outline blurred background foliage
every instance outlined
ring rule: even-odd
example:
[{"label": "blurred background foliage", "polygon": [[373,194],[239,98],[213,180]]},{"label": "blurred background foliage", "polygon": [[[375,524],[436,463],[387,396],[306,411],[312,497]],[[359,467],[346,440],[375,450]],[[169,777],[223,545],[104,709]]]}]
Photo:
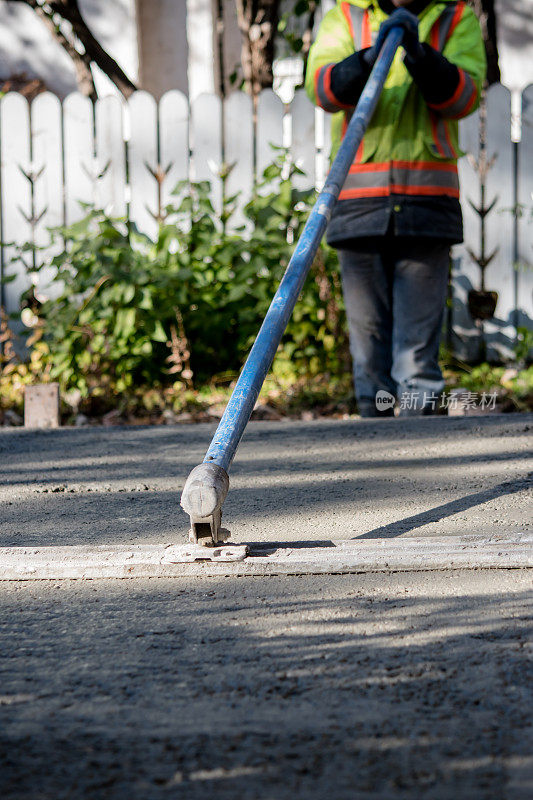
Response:
[{"label": "blurred background foliage", "polygon": [[[51,231],[59,253],[34,271],[34,285],[23,295],[21,316],[27,335],[16,337],[5,313],[0,317],[0,411],[16,420],[22,410],[24,386],[31,382],[57,381],[60,385],[65,423],[95,419],[149,422],[203,420],[219,417],[286,267],[316,195],[313,191],[298,191],[292,179],[299,171],[280,148],[245,210],[245,225],[236,229],[232,223],[237,197],[226,196],[222,215],[216,214],[211,203],[209,182],[177,184],[174,202],[166,208],[155,242],[123,219],[110,217],[104,210],[86,206],[84,219],[69,227]],[[281,414],[347,414],[356,412],[340,276],[336,253],[324,243],[320,247],[262,393],[258,416],[275,419]],[[533,405],[533,369],[525,361],[533,344],[530,331],[520,330],[515,363],[506,367],[460,365],[442,349],[442,362],[448,387],[498,394],[498,410],[525,410]],[[41,288],[46,275],[53,275],[46,289]],[[27,244],[18,255],[26,255],[33,247]]]},{"label": "blurred background foliage", "polygon": [[[86,414],[104,413],[117,402],[132,408],[145,405],[138,393],[144,388],[165,393],[164,406],[175,393],[180,399],[170,405],[181,411],[182,397],[206,386],[225,388],[236,378],[289,261],[295,240],[300,234],[315,197],[314,191],[297,191],[292,180],[299,168],[289,163],[283,149],[265,172],[251,202],[245,207],[246,231],[229,226],[237,197],[226,197],[221,219],[212,208],[209,182],[177,184],[174,203],[166,208],[155,243],[125,220],[111,217],[100,209],[86,207],[86,217],[72,226],[51,231],[61,252],[33,272],[37,284],[40,272],[54,270],[45,298],[32,288],[23,296],[22,322],[32,330],[27,342],[30,359],[21,363],[15,354],[20,348],[9,336],[9,321],[4,318],[2,336],[5,342],[2,372],[4,402],[16,403],[21,386],[30,381],[59,381],[63,396],[76,398]],[[274,376],[285,385],[322,376],[344,376],[350,369],[340,278],[335,252],[322,244],[275,361]]]}]

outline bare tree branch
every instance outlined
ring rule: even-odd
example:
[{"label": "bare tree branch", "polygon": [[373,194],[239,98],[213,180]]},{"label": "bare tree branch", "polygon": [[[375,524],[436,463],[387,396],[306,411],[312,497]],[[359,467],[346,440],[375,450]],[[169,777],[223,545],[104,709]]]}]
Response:
[{"label": "bare tree branch", "polygon": [[242,38],[241,60],[246,88],[255,100],[261,90],[272,86],[273,80],[272,66],[274,57],[274,43],[279,21],[279,0],[236,0],[237,15],[238,23]]},{"label": "bare tree branch", "polygon": [[468,0],[480,20],[485,46],[487,57],[487,82],[489,86],[500,81],[501,77],[499,63],[497,36],[497,22],[495,6],[495,0]]},{"label": "bare tree branch", "polygon": [[[48,27],[54,37],[70,56],[75,66],[78,85],[81,92],[93,98],[97,97],[90,66],[94,63],[107,75],[125,97],[129,97],[137,88],[114,59],[106,51],[91,32],[81,14],[77,0],[15,0],[29,5]],[[69,23],[71,32],[62,27],[59,20]]]},{"label": "bare tree branch", "polygon": [[304,69],[303,74],[305,75],[309,53],[312,42],[313,31],[316,17],[316,13],[319,5],[318,0],[309,0],[309,10],[306,22],[306,26],[302,38],[303,43],[301,52],[304,64],[303,63]]}]

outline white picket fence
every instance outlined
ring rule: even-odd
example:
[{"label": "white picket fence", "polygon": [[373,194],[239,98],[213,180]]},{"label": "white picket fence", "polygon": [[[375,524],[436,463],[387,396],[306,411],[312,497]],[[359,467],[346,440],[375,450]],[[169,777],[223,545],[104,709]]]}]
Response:
[{"label": "white picket fence", "polygon": [[[14,255],[9,243],[33,242],[45,247],[42,259],[50,254],[48,227],[75,222],[85,214],[79,202],[92,203],[128,217],[150,237],[156,233],[158,211],[171,201],[171,193],[179,179],[210,180],[213,205],[219,211],[222,203],[221,165],[233,165],[225,186],[228,194],[240,193],[240,208],[250,199],[254,182],[274,156],[270,145],[286,145],[306,175],[295,178],[299,189],[322,185],[329,147],[328,118],[313,106],[301,90],[287,108],[273,91],[264,91],[260,96],[255,131],[250,97],[237,91],[223,103],[214,95],[201,95],[190,108],[184,94],[171,90],[159,102],[143,91],[135,93],[126,104],[116,97],[101,98],[95,105],[79,94],[72,94],[61,104],[53,94],[40,94],[30,106],[23,97],[11,92],[0,100],[1,274],[5,274]],[[516,325],[530,325],[533,318],[533,226],[525,215],[516,225],[512,209],[517,201],[530,209],[533,205],[533,85],[523,93],[522,141],[516,146],[511,140],[511,95],[502,85],[490,89],[488,104],[488,153],[493,162],[487,178],[486,206],[496,200],[487,218],[486,253],[499,249],[486,271],[486,286],[500,294],[495,319],[483,324],[489,358],[506,357],[514,341]],[[460,162],[466,243],[453,249],[453,305],[449,320],[455,352],[468,361],[477,357],[481,332],[473,323],[466,306],[469,288],[479,288],[480,272],[469,253],[480,254],[480,220],[469,203],[480,203],[480,180],[472,162],[479,157],[478,114],[462,123],[462,147],[469,155]],[[18,278],[2,288],[2,303],[11,313],[18,308],[20,293],[28,287],[28,265],[21,260],[9,268]],[[239,211],[233,224],[243,222]]]}]

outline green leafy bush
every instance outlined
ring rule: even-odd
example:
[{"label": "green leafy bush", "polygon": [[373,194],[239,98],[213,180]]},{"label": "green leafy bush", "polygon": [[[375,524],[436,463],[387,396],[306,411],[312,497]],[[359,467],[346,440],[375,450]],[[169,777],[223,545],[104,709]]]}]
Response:
[{"label": "green leafy bush", "polygon": [[[125,220],[108,216],[103,210],[87,207],[86,217],[72,226],[52,231],[55,242],[61,243],[61,252],[35,272],[54,267],[55,273],[48,291],[50,299],[38,304],[32,291],[25,296],[26,320],[35,328],[30,341],[34,377],[59,381],[64,392],[77,391],[81,397],[104,404],[141,386],[163,386],[177,383],[185,389],[235,377],[254,339],[305,222],[315,192],[296,191],[292,180],[298,168],[288,165],[284,152],[280,152],[245,210],[247,230],[228,231],[237,198],[227,198],[221,221],[216,215],[209,198],[210,184],[181,182],[175,189],[176,202],[167,208],[154,242]],[[322,245],[277,357],[275,370],[287,379],[327,373],[336,374],[346,371],[347,345],[338,268],[334,252]]]}]

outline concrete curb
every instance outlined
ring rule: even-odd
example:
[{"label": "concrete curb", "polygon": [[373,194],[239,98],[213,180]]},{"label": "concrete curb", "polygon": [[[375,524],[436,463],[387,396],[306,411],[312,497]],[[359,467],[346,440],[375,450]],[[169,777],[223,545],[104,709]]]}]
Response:
[{"label": "concrete curb", "polygon": [[54,547],[16,547],[0,548],[0,581],[118,578],[241,576],[265,575],[344,574],[369,572],[426,571],[448,569],[533,568],[533,537],[524,534],[515,536],[411,538],[337,541],[316,548],[311,541],[308,547],[275,544],[227,545],[211,549],[193,545],[121,545]]}]

